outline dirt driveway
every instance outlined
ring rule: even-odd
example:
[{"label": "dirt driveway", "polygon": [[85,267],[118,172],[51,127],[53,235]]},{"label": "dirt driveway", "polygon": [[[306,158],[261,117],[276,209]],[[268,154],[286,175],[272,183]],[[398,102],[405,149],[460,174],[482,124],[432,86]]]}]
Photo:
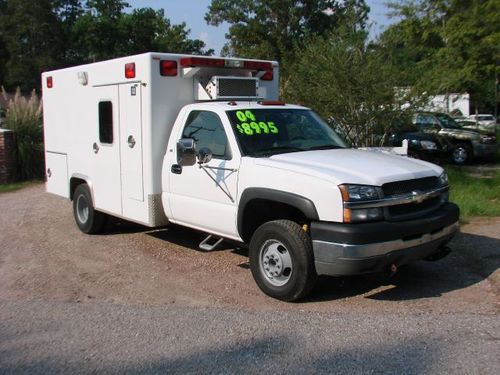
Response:
[{"label": "dirt driveway", "polygon": [[259,291],[251,276],[245,251],[229,244],[223,250],[207,253],[196,249],[202,235],[193,231],[176,227],[154,230],[127,223],[111,223],[106,235],[88,236],[80,233],[74,223],[69,201],[44,193],[43,185],[35,185],[13,193],[0,194],[0,373],[45,374],[132,373],[150,374],[167,373],[261,373],[416,374],[498,374],[500,370],[499,270],[500,256],[500,219],[475,220],[463,227],[463,233],[451,243],[455,251],[445,259],[434,263],[421,262],[403,268],[390,280],[375,276],[340,279],[323,278],[310,298],[300,303],[285,303],[268,298]]},{"label": "dirt driveway", "polygon": [[396,276],[390,279],[374,276],[339,279],[333,278],[322,278],[311,297],[305,301],[293,304],[280,302],[267,297],[260,292],[252,279],[245,250],[227,244],[224,249],[212,252],[199,251],[197,245],[203,236],[197,232],[178,227],[154,230],[128,223],[112,222],[104,235],[89,236],[81,233],[74,224],[70,203],[64,199],[45,193],[43,185],[37,184],[19,191],[0,195],[0,301],[49,301],[91,303],[100,302],[131,305],[226,307],[250,310],[341,311],[416,313],[420,312],[447,313],[472,313],[497,315],[500,307],[500,218],[473,220],[462,227],[462,232],[450,245],[455,250],[449,257],[437,262],[420,262],[402,268]]}]

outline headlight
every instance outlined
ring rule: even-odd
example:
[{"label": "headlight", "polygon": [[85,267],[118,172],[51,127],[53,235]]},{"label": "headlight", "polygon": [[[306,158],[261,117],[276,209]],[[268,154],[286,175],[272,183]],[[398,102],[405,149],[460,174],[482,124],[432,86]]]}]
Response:
[{"label": "headlight", "polygon": [[435,142],[423,140],[424,141],[420,141],[420,146],[421,144],[422,149],[427,150],[437,150],[437,145]]},{"label": "headlight", "polygon": [[377,188],[373,186],[357,185],[339,185],[340,189],[342,193],[343,201],[359,201],[379,199],[380,197]]},{"label": "headlight", "polygon": [[[343,200],[345,202],[354,202],[376,200],[380,199],[381,196],[379,192],[379,188],[373,186],[359,185],[340,185],[339,187],[341,191]],[[344,206],[343,215],[343,221],[346,223],[350,223],[374,221],[383,219],[383,208],[365,208],[361,209],[345,208]]]},{"label": "headlight", "polygon": [[439,182],[440,186],[447,186],[448,184],[448,177],[446,173],[447,172],[443,172],[439,177]]}]

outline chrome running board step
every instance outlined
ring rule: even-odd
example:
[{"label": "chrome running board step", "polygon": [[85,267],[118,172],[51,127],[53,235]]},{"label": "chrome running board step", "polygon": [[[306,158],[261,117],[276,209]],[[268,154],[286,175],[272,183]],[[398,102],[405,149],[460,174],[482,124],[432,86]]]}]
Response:
[{"label": "chrome running board step", "polygon": [[[214,237],[212,235],[208,235],[199,245],[199,248],[202,250],[207,251],[211,251],[215,249],[223,240],[223,238],[214,238],[213,241],[212,238]],[[211,241],[212,240],[212,242],[213,243],[210,243]]]}]

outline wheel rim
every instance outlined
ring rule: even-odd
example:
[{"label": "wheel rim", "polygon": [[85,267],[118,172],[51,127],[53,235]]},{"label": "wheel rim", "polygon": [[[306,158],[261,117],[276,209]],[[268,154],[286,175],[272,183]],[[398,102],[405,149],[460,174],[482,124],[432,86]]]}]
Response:
[{"label": "wheel rim", "polygon": [[459,147],[454,150],[453,155],[454,161],[458,163],[464,163],[467,158],[467,151],[466,149],[462,147]]},{"label": "wheel rim", "polygon": [[83,195],[79,195],[77,199],[76,208],[78,220],[83,224],[87,222],[88,221],[89,213],[89,207],[88,202],[85,196]]},{"label": "wheel rim", "polygon": [[259,254],[260,269],[267,281],[274,286],[282,286],[288,282],[292,274],[292,261],[290,253],[286,247],[280,241],[272,239],[265,242],[260,249]]}]

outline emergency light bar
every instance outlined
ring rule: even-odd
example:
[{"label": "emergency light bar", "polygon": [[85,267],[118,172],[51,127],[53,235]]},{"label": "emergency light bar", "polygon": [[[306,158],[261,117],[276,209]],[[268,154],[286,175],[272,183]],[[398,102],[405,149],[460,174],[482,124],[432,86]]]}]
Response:
[{"label": "emergency light bar", "polygon": [[263,61],[238,60],[230,59],[209,58],[201,57],[186,57],[180,59],[180,66],[184,68],[193,67],[225,68],[235,68],[252,70],[265,71],[265,72],[260,78],[268,81],[273,80],[273,67],[272,63]]}]

